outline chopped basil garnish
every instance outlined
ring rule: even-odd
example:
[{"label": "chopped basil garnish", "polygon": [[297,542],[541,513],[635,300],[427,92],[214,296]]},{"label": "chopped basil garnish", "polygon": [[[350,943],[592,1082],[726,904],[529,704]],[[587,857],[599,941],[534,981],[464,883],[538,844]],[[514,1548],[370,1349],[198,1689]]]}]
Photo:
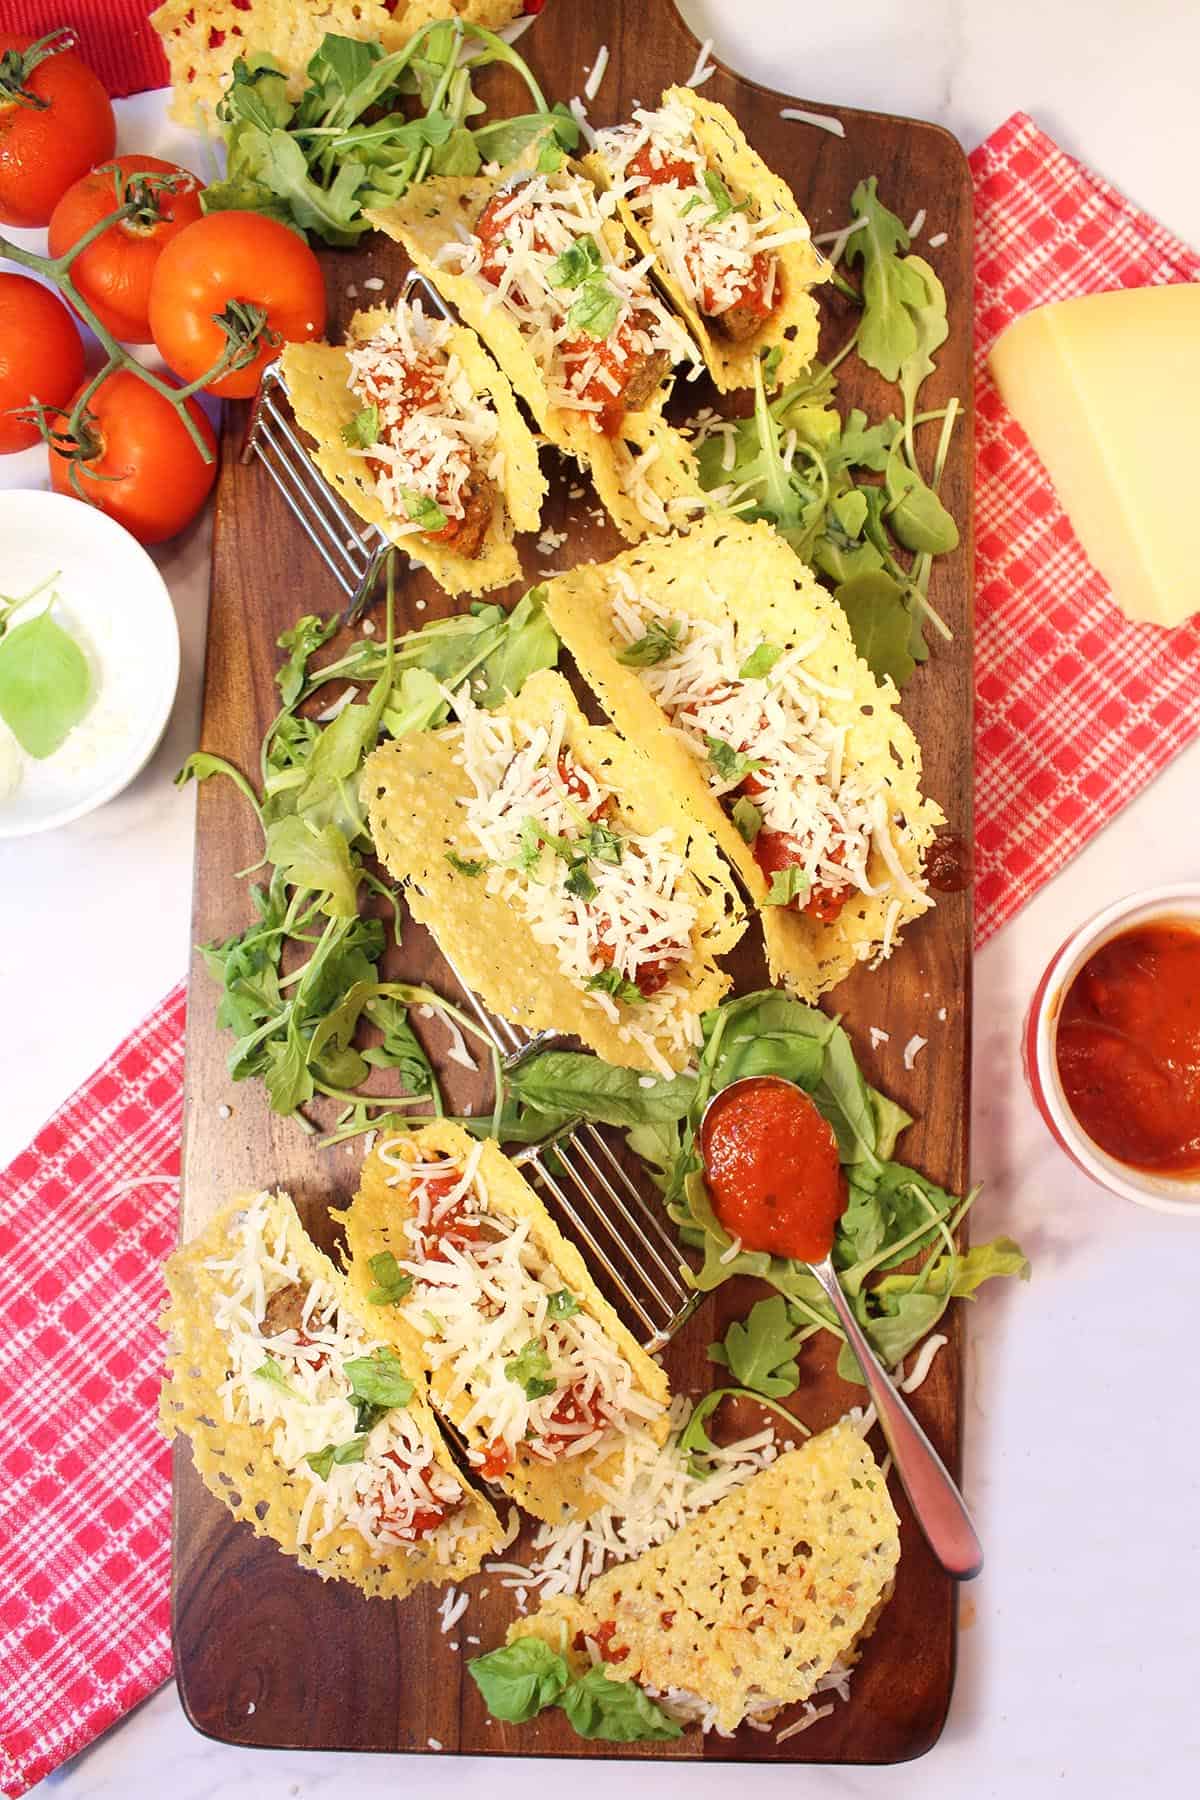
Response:
[{"label": "chopped basil garnish", "polygon": [[398,491],[408,518],[425,533],[433,534],[445,529],[448,522],[446,514],[436,501],[409,487],[399,486]]},{"label": "chopped basil garnish", "polygon": [[763,642],[756,647],[739,669],[739,679],[753,679],[762,678],[769,674],[783,653],[782,648]]},{"label": "chopped basil garnish", "polygon": [[705,170],[703,178],[705,186],[713,203],[714,209],[710,223],[719,221],[729,214],[746,210],[749,201],[745,200],[735,204],[729,191],[719,176],[713,170]]},{"label": "chopped basil garnish", "polygon": [[569,311],[568,322],[572,329],[581,331],[597,339],[607,338],[615,325],[621,309],[621,297],[601,275],[591,275],[581,284],[578,294]]},{"label": "chopped basil garnish", "polygon": [[506,1376],[523,1390],[527,1399],[532,1401],[555,1392],[556,1384],[551,1375],[549,1357],[545,1346],[541,1340],[535,1338],[528,1341],[517,1355],[506,1362],[504,1366]]},{"label": "chopped basil garnish", "polygon": [[275,1360],[268,1358],[265,1362],[253,1371],[253,1376],[269,1382],[294,1399],[303,1401],[304,1397],[298,1393],[285,1377],[279,1365]]},{"label": "chopped basil garnish", "polygon": [[739,796],[732,809],[732,820],[744,842],[751,845],[755,840],[762,826],[763,816],[760,808],[745,796]]},{"label": "chopped basil garnish", "polygon": [[643,1002],[645,997],[635,983],[627,979],[616,969],[610,967],[588,976],[585,986],[589,991],[604,991],[618,1001],[628,1004],[638,1004]]},{"label": "chopped basil garnish", "polygon": [[413,1276],[402,1272],[392,1252],[383,1251],[369,1257],[368,1266],[377,1284],[367,1295],[368,1302],[373,1305],[395,1305],[408,1295],[413,1285]]},{"label": "chopped basil garnish", "polygon": [[343,1370],[355,1399],[385,1409],[407,1406],[412,1397],[414,1389],[412,1381],[407,1378],[394,1351],[381,1345],[369,1356],[354,1358],[344,1363]]},{"label": "chopped basil garnish", "polygon": [[589,873],[585,859],[581,859],[571,866],[566,876],[564,884],[566,891],[575,897],[585,901],[595,898],[598,891],[595,883]]},{"label": "chopped basil garnish", "polygon": [[601,271],[603,262],[599,247],[591,234],[585,234],[569,246],[551,265],[547,272],[547,280],[552,287],[567,287],[574,288]]},{"label": "chopped basil garnish", "polygon": [[617,660],[624,666],[636,668],[652,666],[664,661],[678,648],[682,622],[674,619],[664,620],[651,619],[648,624],[645,634],[618,654]]},{"label": "chopped basil garnish", "polygon": [[372,404],[355,413],[342,427],[341,434],[343,442],[350,447],[367,448],[375,444],[379,437],[379,411],[377,406]]},{"label": "chopped basil garnish", "polygon": [[707,734],[705,739],[710,764],[723,781],[733,782],[742,780],[747,774],[762,767],[762,759],[750,758],[723,740]]},{"label": "chopped basil garnish", "polygon": [[557,1320],[570,1318],[580,1311],[580,1303],[571,1291],[565,1288],[550,1294],[548,1302],[548,1316]]},{"label": "chopped basil garnish", "polygon": [[798,866],[794,865],[787,868],[773,872],[769,891],[762,904],[784,906],[790,904],[793,899],[807,895],[811,884],[808,875]]},{"label": "chopped basil garnish", "polygon": [[308,1455],[305,1460],[322,1480],[328,1480],[332,1466],[358,1463],[364,1460],[367,1439],[365,1435],[358,1435],[339,1445],[326,1445],[321,1451]]},{"label": "chopped basil garnish", "polygon": [[446,853],[446,860],[455,871],[467,877],[473,878],[479,876],[488,866],[485,860],[464,859],[451,851]]}]

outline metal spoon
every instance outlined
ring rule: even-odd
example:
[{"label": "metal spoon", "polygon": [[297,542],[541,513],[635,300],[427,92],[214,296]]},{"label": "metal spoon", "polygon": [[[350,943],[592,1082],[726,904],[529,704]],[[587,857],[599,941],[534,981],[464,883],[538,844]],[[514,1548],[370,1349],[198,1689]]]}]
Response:
[{"label": "metal spoon", "polygon": [[[858,1361],[898,1476],[926,1541],[942,1569],[956,1580],[970,1580],[979,1574],[983,1565],[983,1550],[960,1491],[927,1436],[875,1354],[861,1328],[834,1268],[829,1254],[820,1262],[807,1264],[830,1301]],[[731,1084],[712,1097],[702,1119],[698,1142],[703,1142],[704,1125],[711,1107],[743,1085],[767,1079],[795,1087],[781,1077],[749,1077]]]}]

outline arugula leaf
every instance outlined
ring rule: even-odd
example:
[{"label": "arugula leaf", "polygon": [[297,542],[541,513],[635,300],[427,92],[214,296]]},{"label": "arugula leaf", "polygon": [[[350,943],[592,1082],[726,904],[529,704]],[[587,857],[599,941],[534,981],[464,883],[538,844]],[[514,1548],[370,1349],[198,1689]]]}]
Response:
[{"label": "arugula leaf", "polygon": [[26,753],[38,761],[46,759],[57,751],[88,711],[94,693],[89,661],[77,642],[46,609],[33,618],[7,627],[0,639],[0,716]]},{"label": "arugula leaf", "polygon": [[397,1069],[405,1091],[413,1094],[433,1093],[435,1087],[435,1077],[427,1056],[408,1021],[406,1008],[390,996],[380,995],[365,1002],[366,1017],[382,1032],[382,1045],[364,1051],[365,1060],[373,1067]]},{"label": "arugula leaf", "polygon": [[617,654],[617,661],[624,666],[636,668],[654,666],[670,657],[679,646],[682,621],[674,619],[650,619],[645,634]]},{"label": "arugula leaf", "polygon": [[581,1310],[579,1302],[570,1290],[563,1288],[551,1294],[548,1301],[548,1317],[557,1320],[563,1320],[574,1316]]},{"label": "arugula leaf", "polygon": [[265,1064],[263,1078],[272,1110],[279,1115],[288,1116],[313,1099],[315,1090],[313,1078],[308,1062],[307,1050],[293,1015],[289,1015],[284,1037],[269,1039],[265,1045]]},{"label": "arugula leaf", "polygon": [[202,782],[216,775],[228,778],[250,803],[261,823],[262,815],[258,797],[247,778],[233,765],[223,758],[208,752],[197,751],[188,757],[174,778],[173,785],[182,788],[190,779]]},{"label": "arugula leaf", "polygon": [[353,1397],[371,1405],[389,1409],[407,1407],[414,1391],[414,1385],[405,1375],[396,1353],[385,1346],[380,1346],[369,1355],[348,1360],[343,1364],[343,1372],[349,1381]]},{"label": "arugula leaf", "polygon": [[732,820],[744,842],[751,844],[755,841],[762,826],[763,816],[759,807],[746,796],[742,795],[737,798],[732,809]]},{"label": "arugula leaf", "polygon": [[745,659],[739,670],[739,679],[760,679],[769,674],[783,654],[782,647],[763,642]]},{"label": "arugula leaf", "polygon": [[341,428],[340,436],[344,444],[352,448],[369,448],[378,442],[380,429],[380,418],[378,405],[372,404],[354,413]]},{"label": "arugula leaf", "polygon": [[542,1113],[577,1116],[619,1127],[670,1122],[685,1117],[697,1091],[695,1077],[685,1073],[668,1079],[642,1075],[639,1071],[612,1066],[593,1055],[580,1052],[546,1050],[515,1063],[509,1071],[509,1084],[516,1097]]},{"label": "arugula leaf", "polygon": [[432,729],[444,723],[448,715],[448,707],[441,684],[433,674],[419,667],[410,667],[402,671],[398,682],[392,690],[381,717],[381,725],[394,738]]},{"label": "arugula leaf", "polygon": [[307,1455],[305,1461],[323,1481],[328,1481],[333,1465],[341,1466],[362,1462],[365,1458],[367,1438],[364,1434],[355,1436],[338,1445],[328,1444],[320,1451]]},{"label": "arugula leaf", "polygon": [[667,1741],[682,1737],[682,1726],[652,1700],[634,1681],[611,1680],[601,1664],[572,1681],[562,1694],[559,1703],[577,1734],[586,1739],[618,1742]]},{"label": "arugula leaf", "polygon": [[284,879],[295,888],[316,890],[323,895],[322,909],[332,917],[352,918],[357,916],[358,872],[352,863],[347,839],[333,822],[318,828],[299,816],[291,815],[274,822],[268,829],[266,854]]},{"label": "arugula leaf", "polygon": [[708,753],[708,760],[722,781],[733,783],[740,782],[748,774],[764,766],[763,760],[749,757],[721,739],[707,734],[705,740]]},{"label": "arugula leaf", "polygon": [[498,615],[494,646],[483,659],[478,672],[484,684],[477,696],[479,705],[489,708],[499,705],[506,698],[519,692],[530,675],[544,668],[553,668],[557,663],[559,640],[545,611],[546,589],[544,585],[529,590],[507,616],[499,607],[492,610]]},{"label": "arugula leaf", "polygon": [[916,457],[913,439],[913,424],[918,393],[923,382],[935,370],[933,352],[941,347],[948,335],[946,296],[941,282],[933,268],[920,256],[911,253],[906,259],[908,270],[916,272],[924,283],[925,297],[922,303],[910,304],[916,342],[901,363],[898,382],[904,402],[904,429],[906,448],[911,466],[916,467]]},{"label": "arugula leaf", "polygon": [[578,289],[578,295],[568,312],[568,322],[573,330],[581,331],[598,340],[607,338],[615,325],[621,309],[621,298],[602,275],[593,275],[584,280]]},{"label": "arugula leaf", "polygon": [[590,975],[585,982],[585,988],[589,991],[603,991],[620,1003],[636,1005],[644,1003],[645,997],[636,984],[624,976],[615,967],[609,967]]},{"label": "arugula leaf", "polygon": [[413,1288],[413,1277],[409,1274],[402,1272],[393,1253],[386,1250],[372,1255],[368,1260],[368,1266],[377,1285],[367,1293],[368,1303],[378,1306],[399,1304]]},{"label": "arugula leaf", "polygon": [[861,359],[891,382],[896,382],[905,360],[913,355],[918,346],[918,332],[910,309],[927,304],[926,285],[920,272],[898,253],[909,249],[910,237],[902,222],[878,200],[876,179],[874,175],[856,186],[851,198],[852,217],[866,220],[866,225],[854,231],[846,243],[845,258],[848,265],[861,264],[864,309],[857,337],[857,349]]},{"label": "arugula leaf", "polygon": [[541,1339],[531,1338],[516,1355],[505,1362],[504,1371],[507,1378],[522,1389],[527,1399],[532,1401],[556,1392],[556,1383],[551,1374],[551,1367],[547,1350]]},{"label": "arugula leaf", "polygon": [[571,866],[564,880],[564,886],[567,892],[584,901],[588,901],[596,897],[598,890],[587,869],[586,860],[582,858]]},{"label": "arugula leaf", "polygon": [[554,1705],[569,1684],[570,1674],[566,1661],[541,1639],[533,1636],[523,1636],[506,1646],[468,1661],[467,1668],[479,1691],[490,1714],[498,1720],[517,1724],[525,1722],[547,1707]]},{"label": "arugula leaf", "polygon": [[835,596],[846,615],[857,652],[878,680],[892,679],[899,690],[914,672],[916,665],[910,651],[911,620],[900,585],[883,570],[858,574],[835,588]]},{"label": "arugula leaf", "polygon": [[796,865],[791,865],[785,868],[773,871],[768,892],[761,903],[770,906],[788,906],[795,898],[804,898],[808,893],[811,885],[809,877],[802,868]]},{"label": "arugula leaf", "polygon": [[722,1343],[709,1344],[708,1355],[710,1360],[727,1368],[741,1387],[771,1398],[783,1398],[793,1393],[800,1383],[796,1354],[804,1333],[796,1329],[786,1301],[780,1294],[755,1303],[744,1321],[731,1323]]},{"label": "arugula leaf", "polygon": [[306,614],[297,621],[296,625],[282,633],[277,640],[277,647],[290,653],[287,660],[275,677],[281,692],[282,702],[285,708],[293,706],[299,697],[305,683],[309,657],[336,633],[340,622],[338,615],[334,614],[323,620],[316,615]]},{"label": "arugula leaf", "polygon": [[409,520],[418,526],[422,532],[433,535],[445,529],[448,522],[446,513],[435,500],[413,488],[398,483],[397,490]]},{"label": "arugula leaf", "polygon": [[466,877],[475,878],[485,871],[488,866],[485,860],[466,859],[449,850],[446,854],[446,860],[456,872]]},{"label": "arugula leaf", "polygon": [[577,287],[588,278],[600,272],[603,267],[603,261],[599,247],[593,235],[585,233],[566,248],[547,269],[546,279],[552,287]]},{"label": "arugula leaf", "polygon": [[885,474],[885,488],[888,500],[886,515],[889,526],[901,544],[912,551],[939,554],[953,550],[960,543],[956,523],[932,488],[927,486],[918,472],[906,464],[898,443],[890,451]]},{"label": "arugula leaf", "polygon": [[688,1456],[688,1467],[691,1474],[702,1478],[710,1472],[699,1459],[711,1457],[720,1447],[709,1435],[706,1424],[726,1398],[750,1399],[759,1406],[776,1413],[789,1427],[809,1436],[807,1427],[797,1417],[764,1394],[739,1387],[724,1387],[712,1390],[694,1404],[686,1425],[677,1439],[677,1448]]}]

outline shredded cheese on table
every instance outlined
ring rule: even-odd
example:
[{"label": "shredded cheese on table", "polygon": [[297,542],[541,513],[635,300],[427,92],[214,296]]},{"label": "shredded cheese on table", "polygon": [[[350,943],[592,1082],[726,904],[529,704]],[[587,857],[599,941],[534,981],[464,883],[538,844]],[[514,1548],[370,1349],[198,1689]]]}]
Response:
[{"label": "shredded cheese on table", "polygon": [[[752,196],[729,195],[733,206],[723,211],[705,179],[709,172],[706,156],[696,140],[692,117],[683,102],[674,100],[656,109],[637,109],[631,123],[598,133],[596,147],[613,183],[612,193],[627,202],[655,245],[667,271],[688,300],[706,315],[719,317],[743,297],[754,276],[756,258],[784,244],[809,240],[808,226],[779,210],[758,217]],[[768,312],[773,301],[777,262],[771,257],[762,302]],[[671,180],[652,179],[645,173],[645,152],[654,170],[671,169]]]},{"label": "shredded cheese on table", "polygon": [[493,1205],[479,1170],[479,1145],[463,1165],[450,1159],[416,1160],[409,1140],[397,1137],[379,1146],[391,1186],[403,1184],[414,1211],[405,1223],[410,1255],[397,1261],[414,1282],[399,1311],[422,1336],[431,1371],[446,1371],[450,1379],[439,1397],[443,1406],[466,1394],[471,1405],[457,1423],[466,1439],[486,1439],[490,1452],[471,1451],[486,1476],[502,1471],[488,1465],[488,1454],[501,1448],[509,1465],[520,1445],[546,1464],[614,1445],[629,1428],[661,1416],[662,1406],[639,1389],[631,1365],[569,1289],[559,1270],[531,1238],[530,1221],[512,1219]]},{"label": "shredded cheese on table", "polygon": [[885,798],[844,763],[844,727],[833,724],[820,708],[821,697],[842,697],[807,671],[806,660],[821,641],[818,637],[782,651],[763,677],[743,677],[739,671],[760,645],[740,632],[731,619],[716,623],[694,618],[677,618],[638,592],[628,571],[614,570],[613,623],[626,646],[643,638],[651,621],[676,628],[675,647],[660,660],[636,671],[687,748],[703,765],[711,789],[720,797],[735,797],[747,779],[744,764],[736,764],[728,777],[712,761],[711,739],[756,764],[747,794],[761,814],[762,829],[783,835],[810,885],[837,894],[853,888],[868,895],[877,891],[867,872],[873,845],[892,849]]},{"label": "shredded cheese on table", "polygon": [[[444,244],[436,260],[476,279],[495,305],[502,305],[511,314],[543,372],[551,405],[589,415],[599,431],[599,416],[623,388],[618,373],[632,359],[665,350],[672,364],[687,364],[694,376],[703,366],[689,336],[652,289],[647,276],[652,259],[618,261],[604,235],[615,205],[612,195],[601,197],[582,175],[564,171],[555,175],[535,174],[516,180],[490,219],[499,235],[486,245],[477,234]],[[597,337],[570,316],[586,292],[605,302],[608,329]],[[578,253],[585,241],[595,265],[572,272],[560,259]]]},{"label": "shredded cheese on table", "polygon": [[379,495],[390,514],[402,518],[409,512],[404,491],[433,501],[451,519],[463,519],[469,493],[483,478],[500,485],[504,476],[504,459],[495,411],[474,392],[458,358],[447,346],[452,330],[447,321],[426,317],[420,305],[398,301],[390,320],[367,340],[347,343],[351,390],[363,406],[378,410],[378,437],[353,453],[369,459]]},{"label": "shredded cheese on table", "polygon": [[[464,689],[452,700],[463,729],[457,757],[474,789],[464,808],[464,826],[485,860],[487,891],[502,895],[523,915],[535,940],[553,949],[562,971],[587,991],[587,999],[611,1020],[624,1020],[635,1040],[664,1060],[653,1048],[661,1032],[687,1050],[693,1026],[679,1016],[674,976],[683,974],[697,924],[697,901],[686,885],[687,866],[668,829],[637,834],[610,820],[612,792],[563,749],[564,715],[560,712],[522,740],[509,717],[477,707]],[[642,998],[626,994],[622,1003],[601,984],[619,977],[636,987],[653,970],[666,985]],[[598,855],[586,856],[583,879],[573,879],[572,845],[587,846],[595,830],[604,833]],[[569,787],[559,765],[569,770]]]},{"label": "shredded cheese on table", "polygon": [[[317,1280],[306,1288],[299,1326],[269,1333],[265,1330],[268,1302],[279,1290],[307,1282],[281,1231],[273,1240],[267,1194],[250,1201],[238,1223],[230,1256],[205,1265],[221,1280],[213,1318],[228,1347],[228,1371],[219,1393],[226,1420],[260,1425],[268,1436],[274,1454],[308,1490],[299,1525],[299,1540],[315,1549],[334,1530],[345,1525],[356,1531],[378,1559],[402,1545],[429,1541],[446,1564],[475,1529],[455,1524],[466,1494],[456,1477],[438,1460],[431,1437],[406,1406],[393,1406],[364,1433],[358,1430],[347,1363],[387,1349],[338,1306],[338,1296],[329,1284]],[[354,1444],[360,1459],[331,1463],[324,1477],[307,1460],[330,1448]]]}]

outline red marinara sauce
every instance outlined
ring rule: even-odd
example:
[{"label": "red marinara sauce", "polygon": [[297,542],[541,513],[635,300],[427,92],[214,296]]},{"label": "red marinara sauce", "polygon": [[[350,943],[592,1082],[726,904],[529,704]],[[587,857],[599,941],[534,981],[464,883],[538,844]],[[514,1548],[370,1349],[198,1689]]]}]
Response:
[{"label": "red marinara sauce", "polygon": [[845,1190],[834,1132],[805,1092],[781,1078],[766,1076],[739,1082],[717,1095],[705,1113],[700,1146],[714,1211],[721,1224],[744,1248],[808,1262],[821,1261],[831,1249],[835,1229],[845,1205]]},{"label": "red marinara sauce", "polygon": [[1057,1067],[1067,1102],[1083,1129],[1107,1154],[1132,1167],[1169,1175],[1200,1173],[1200,929],[1165,921],[1135,927],[1108,941],[1092,954],[1071,984],[1060,1010],[1056,1042]]}]

